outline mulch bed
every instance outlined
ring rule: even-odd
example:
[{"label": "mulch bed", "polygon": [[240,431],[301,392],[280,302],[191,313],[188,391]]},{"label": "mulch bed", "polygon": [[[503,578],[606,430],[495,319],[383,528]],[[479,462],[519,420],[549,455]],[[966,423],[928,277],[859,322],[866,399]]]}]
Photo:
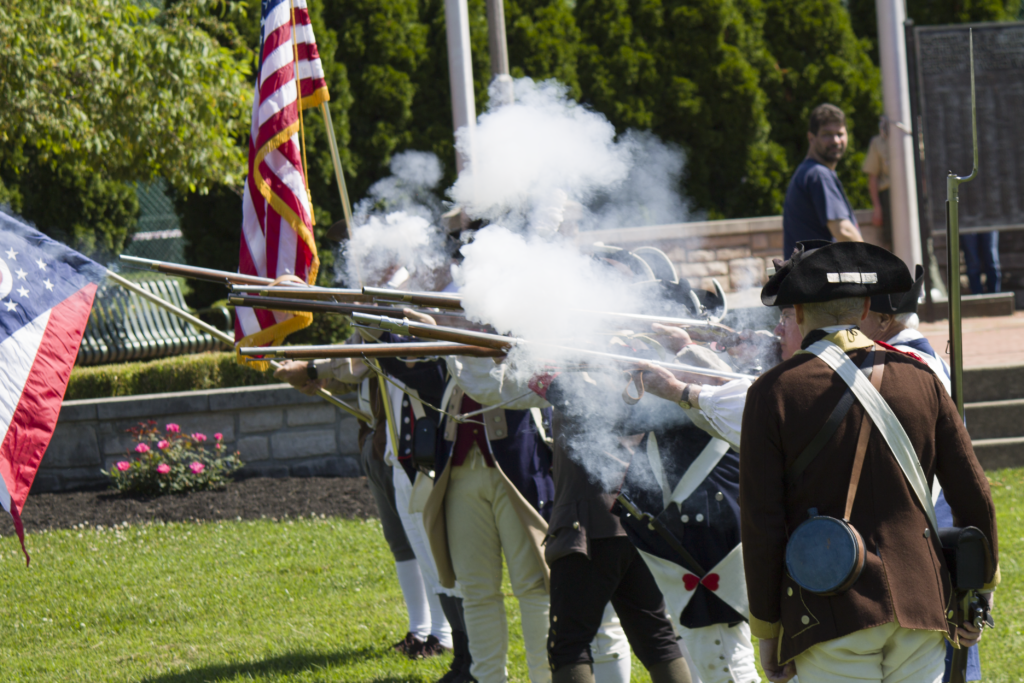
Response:
[{"label": "mulch bed", "polygon": [[[21,515],[27,533],[49,529],[64,529],[83,524],[108,527],[125,523],[202,521],[319,516],[354,518],[377,517],[377,510],[364,477],[352,478],[252,478],[231,482],[224,491],[207,491],[147,498],[123,495],[115,491],[51,493],[30,494]],[[10,517],[4,513],[0,518],[0,534],[7,535],[14,531]]]}]

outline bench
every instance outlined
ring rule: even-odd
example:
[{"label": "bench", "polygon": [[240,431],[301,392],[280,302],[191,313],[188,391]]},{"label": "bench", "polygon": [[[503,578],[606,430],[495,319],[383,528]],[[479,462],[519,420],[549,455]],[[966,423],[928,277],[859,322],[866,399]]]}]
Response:
[{"label": "bench", "polygon": [[[219,350],[225,345],[208,333],[200,332],[176,316],[112,282],[107,282],[98,289],[88,323],[77,356],[77,365],[91,365],[152,359],[177,355]],[[140,287],[183,309],[188,310],[179,282],[173,279],[153,279],[136,282]],[[230,314],[220,308],[216,311],[226,315],[230,328]]]}]

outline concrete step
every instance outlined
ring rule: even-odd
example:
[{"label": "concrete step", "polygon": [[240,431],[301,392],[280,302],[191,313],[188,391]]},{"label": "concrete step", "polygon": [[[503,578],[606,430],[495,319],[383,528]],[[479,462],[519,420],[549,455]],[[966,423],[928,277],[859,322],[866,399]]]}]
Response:
[{"label": "concrete step", "polygon": [[965,405],[967,428],[972,440],[997,439],[1024,436],[1024,399],[1014,399],[1010,400],[978,402]]},{"label": "concrete step", "polygon": [[1008,468],[1015,468],[1024,466],[1024,436],[1017,437],[972,440],[975,453],[980,463],[985,470],[990,470]]},{"label": "concrete step", "polygon": [[[1024,399],[1024,365],[972,368],[964,370],[964,403],[972,403]],[[1024,434],[1024,421],[1021,425]],[[1021,346],[1024,347],[1024,339]]]}]

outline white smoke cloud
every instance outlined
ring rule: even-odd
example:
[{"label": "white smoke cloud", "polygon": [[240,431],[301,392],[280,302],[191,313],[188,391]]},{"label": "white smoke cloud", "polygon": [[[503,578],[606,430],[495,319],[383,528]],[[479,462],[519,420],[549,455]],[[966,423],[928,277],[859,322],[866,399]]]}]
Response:
[{"label": "white smoke cloud", "polygon": [[569,99],[566,86],[553,81],[535,82],[528,78],[515,81],[515,103],[496,106],[480,116],[471,142],[464,130],[457,135],[457,147],[473,157],[450,191],[451,198],[471,216],[498,223],[515,230],[553,234],[571,203],[585,207],[578,217],[579,228],[625,227],[686,220],[689,205],[678,194],[678,183],[683,166],[683,156],[679,148],[667,146],[651,134],[630,131],[617,138],[614,126],[602,115]]},{"label": "white smoke cloud", "polygon": [[441,204],[435,192],[443,174],[441,162],[434,153],[410,150],[394,155],[390,164],[391,175],[376,182],[369,188],[367,196],[356,205],[354,220],[357,225],[366,223],[371,215],[387,212],[401,211],[436,222],[441,212]]},{"label": "white smoke cloud", "polygon": [[[393,286],[413,289],[428,288],[435,273],[446,264],[445,237],[442,231],[422,216],[398,211],[382,215],[372,215],[362,225],[358,225],[344,247],[345,283],[348,287],[371,286],[380,286],[392,281]],[[394,279],[395,273],[403,267],[408,273],[408,277]]]},{"label": "white smoke cloud", "polygon": [[608,327],[601,319],[576,313],[582,309],[631,310],[637,303],[626,279],[616,271],[585,254],[574,244],[560,240],[552,241],[535,234],[525,235],[500,226],[489,226],[476,233],[474,240],[461,248],[463,261],[454,274],[462,296],[462,303],[468,318],[489,323],[500,333],[509,333],[532,340],[583,340]]},{"label": "white smoke cloud", "polygon": [[390,166],[391,175],[371,185],[366,197],[357,204],[353,219],[355,224],[351,237],[342,247],[338,277],[348,287],[392,285],[412,289],[431,289],[436,285],[437,273],[447,264],[446,236],[438,225],[443,206],[434,192],[443,175],[441,162],[432,152],[407,151],[393,156]]}]

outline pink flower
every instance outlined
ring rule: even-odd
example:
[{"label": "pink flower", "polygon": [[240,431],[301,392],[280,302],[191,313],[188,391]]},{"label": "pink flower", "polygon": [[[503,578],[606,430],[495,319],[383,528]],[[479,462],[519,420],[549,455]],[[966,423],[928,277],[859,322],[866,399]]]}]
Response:
[{"label": "pink flower", "polygon": [[169,465],[165,463],[161,463],[157,468],[158,473],[163,474],[168,474],[171,470]]},{"label": "pink flower", "polygon": [[166,431],[169,433],[180,433],[180,426],[174,423],[170,423],[166,425]]},{"label": "pink flower", "polygon": [[197,442],[203,442],[207,441],[207,437],[201,433],[194,433],[190,436]]},{"label": "pink flower", "polygon": [[157,445],[158,448],[162,450],[168,448],[169,445],[169,441],[165,440],[160,440]]},{"label": "pink flower", "polygon": [[215,432],[214,437],[216,441],[220,441],[224,438],[223,437],[222,433],[216,433]]},{"label": "pink flower", "polygon": [[149,446],[145,443],[139,443],[134,450],[135,452],[141,454],[148,453],[150,450]]},{"label": "pink flower", "polygon": [[117,470],[124,472],[130,469],[131,465],[128,461],[120,461],[116,463]]},{"label": "pink flower", "polygon": [[199,474],[205,470],[205,464],[195,461],[190,464],[190,469],[193,474]]}]

